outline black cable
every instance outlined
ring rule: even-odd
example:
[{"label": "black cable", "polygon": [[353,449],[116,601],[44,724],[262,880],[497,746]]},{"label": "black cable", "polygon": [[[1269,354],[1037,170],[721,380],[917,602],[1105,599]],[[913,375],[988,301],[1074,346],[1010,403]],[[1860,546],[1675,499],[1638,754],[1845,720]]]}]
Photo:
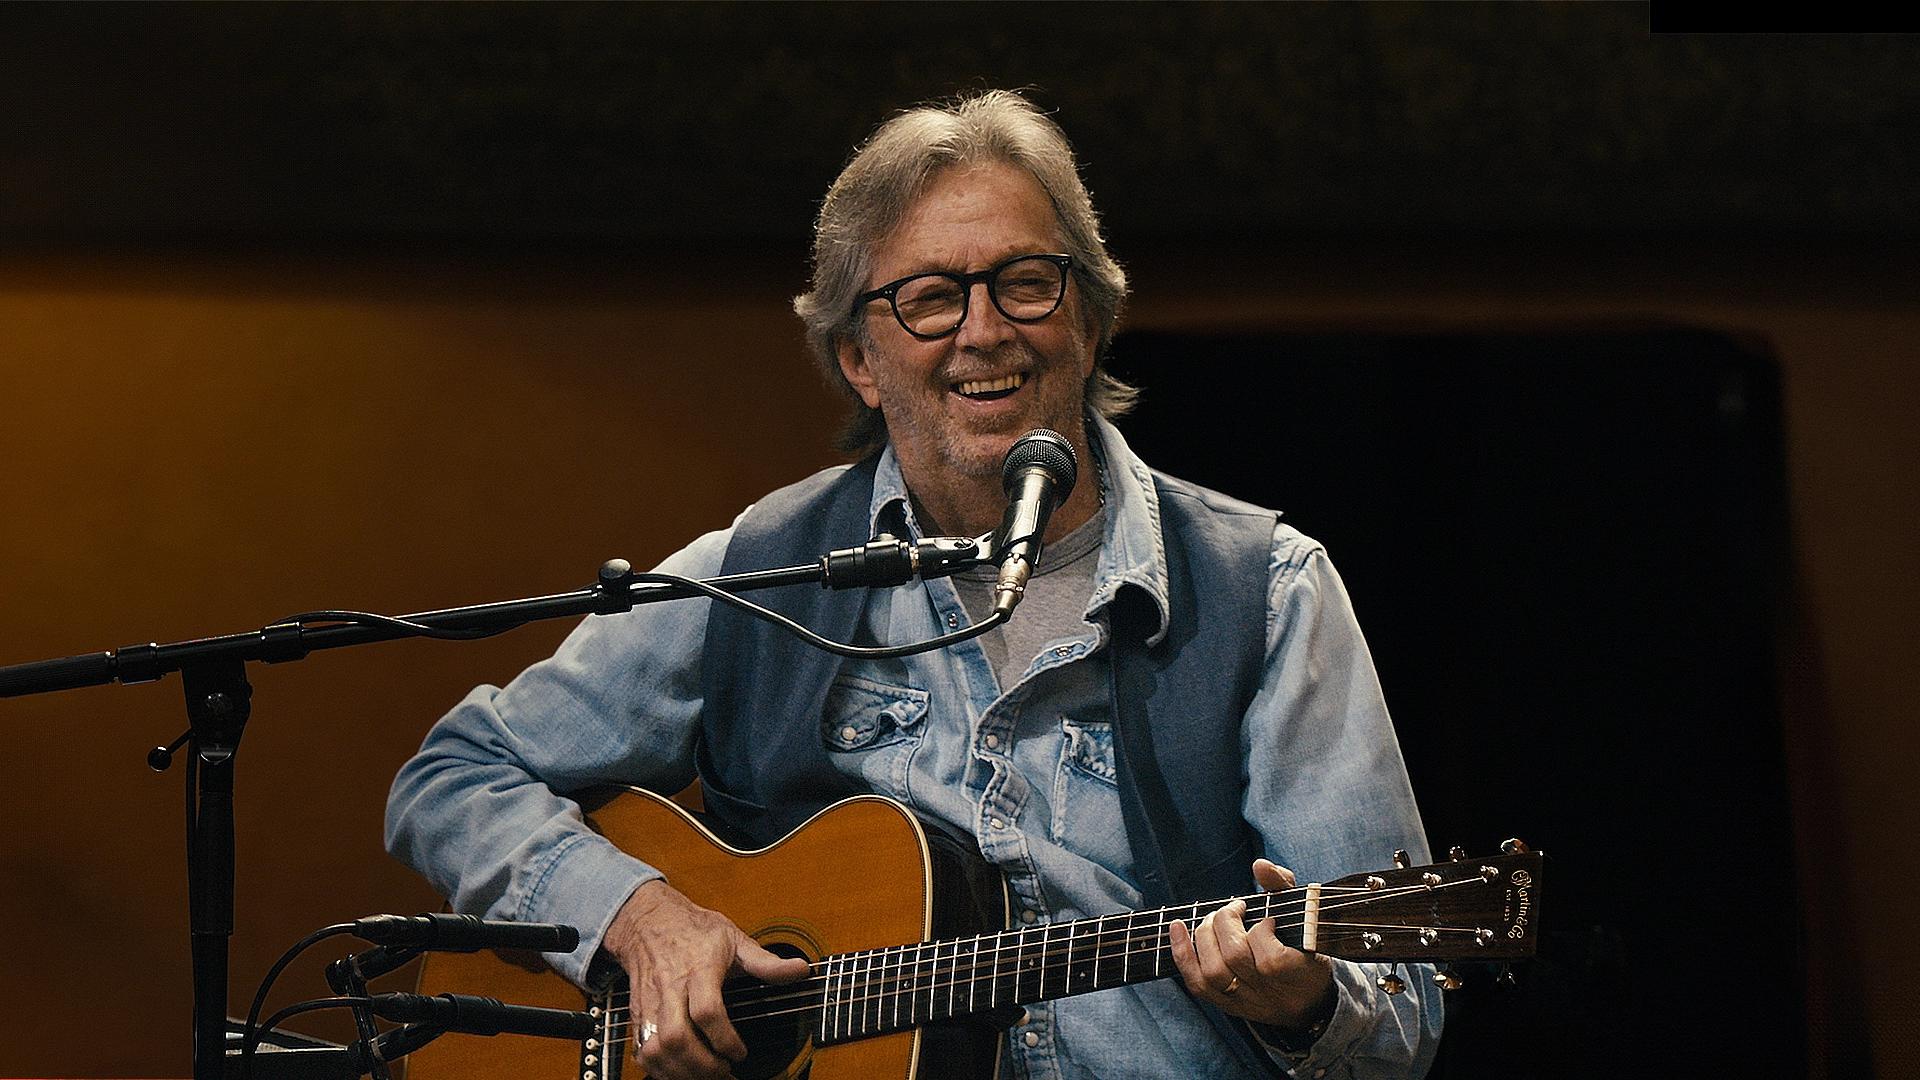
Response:
[{"label": "black cable", "polygon": [[[346,1008],[371,1007],[372,999],[364,996],[341,996],[314,999],[286,1007],[269,1017],[263,1026],[268,1030],[275,1028],[285,1020],[302,1013],[330,1008]],[[244,1080],[252,1080],[253,1066],[257,1044],[257,1039],[243,1046],[240,1073]]]},{"label": "black cable", "polygon": [[[631,573],[624,579],[631,583],[678,585],[778,625],[812,646],[843,657],[866,659],[895,658],[932,650],[980,636],[1009,620],[1007,612],[995,611],[985,619],[964,629],[922,642],[899,646],[854,646],[828,640],[787,617],[711,584],[678,575],[657,573]],[[439,639],[466,640],[494,636],[526,624],[520,623],[480,630],[442,630],[405,619],[362,612],[329,610],[300,613],[283,619],[279,623],[331,622],[381,626],[403,629],[420,636]]]},{"label": "black cable", "polygon": [[843,657],[875,659],[913,655],[980,636],[1007,621],[1008,615],[1003,611],[995,611],[984,620],[965,629],[926,641],[900,646],[855,646],[838,643],[820,636],[792,619],[707,583],[677,575],[657,573],[634,573],[627,576],[631,582],[681,585],[780,626],[817,648]]},{"label": "black cable", "polygon": [[[268,971],[258,989],[249,1009],[243,1029],[242,1056],[246,1072],[242,1074],[250,1077],[251,1060],[262,1029],[256,1022],[273,983],[288,964],[302,952],[314,944],[329,937],[352,933],[356,926],[352,923],[338,923],[323,928],[307,936],[284,953]],[[268,1021],[267,1028],[273,1028],[275,1021]]]},{"label": "black cable", "polygon": [[320,610],[300,613],[278,620],[275,624],[322,622],[377,626],[407,630],[416,636],[448,640],[472,640],[498,635],[526,624],[517,623],[482,629],[465,630],[443,629],[401,618],[370,613],[342,610]]}]

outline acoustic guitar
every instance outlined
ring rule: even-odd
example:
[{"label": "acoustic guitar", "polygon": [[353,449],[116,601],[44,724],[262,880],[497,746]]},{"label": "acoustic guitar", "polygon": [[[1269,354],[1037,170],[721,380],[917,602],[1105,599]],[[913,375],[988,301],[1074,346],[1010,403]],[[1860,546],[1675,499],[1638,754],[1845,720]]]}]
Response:
[{"label": "acoustic guitar", "polygon": [[[904,806],[881,796],[857,796],[833,805],[769,848],[751,851],[728,846],[689,811],[655,794],[627,787],[589,803],[588,821],[618,846],[658,868],[695,903],[722,912],[770,951],[809,959],[811,975],[787,986],[730,979],[724,999],[750,1054],[734,1071],[739,1080],[918,1080],[995,1075],[1002,1036],[1027,1004],[1177,975],[1168,930],[1176,918],[1191,925],[1232,898],[1062,922],[1026,924],[1014,919],[1005,886],[968,841],[930,828]],[[1374,962],[1512,961],[1534,954],[1542,857],[1511,840],[1502,855],[1417,867],[1403,866],[1247,897],[1247,923],[1273,916],[1283,941],[1310,952]],[[581,1043],[518,1036],[442,1037],[408,1057],[408,1080],[526,1077],[530,1080],[636,1080],[645,1074],[632,1055],[632,1017],[623,974],[586,995],[530,953],[430,954],[421,972],[419,992],[479,994],[515,1003],[591,1012],[599,1029]],[[1394,993],[1402,984],[1390,975],[1382,988]]]}]

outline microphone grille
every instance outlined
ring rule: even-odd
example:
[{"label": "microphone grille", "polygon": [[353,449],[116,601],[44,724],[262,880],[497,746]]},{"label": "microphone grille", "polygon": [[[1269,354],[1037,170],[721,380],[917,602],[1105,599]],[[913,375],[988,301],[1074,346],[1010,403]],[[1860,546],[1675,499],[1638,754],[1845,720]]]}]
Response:
[{"label": "microphone grille", "polygon": [[1003,487],[1011,498],[1014,493],[1017,477],[1028,468],[1038,467],[1046,471],[1054,480],[1056,501],[1065,502],[1077,481],[1077,457],[1070,443],[1056,431],[1042,428],[1031,431],[1020,437],[1008,451],[1003,469]]}]

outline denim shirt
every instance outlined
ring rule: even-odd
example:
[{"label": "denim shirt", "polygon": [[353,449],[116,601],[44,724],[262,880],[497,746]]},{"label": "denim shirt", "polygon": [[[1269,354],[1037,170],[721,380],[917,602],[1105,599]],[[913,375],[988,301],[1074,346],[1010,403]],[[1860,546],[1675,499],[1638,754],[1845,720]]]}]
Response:
[{"label": "denim shirt", "polygon": [[[1095,420],[1089,434],[1101,443],[1108,525],[1083,630],[1048,643],[1011,687],[1002,687],[977,642],[897,660],[844,660],[829,690],[819,729],[836,767],[863,786],[977,837],[982,855],[1005,875],[1019,921],[1036,924],[1142,908],[1115,783],[1103,611],[1123,583],[1141,585],[1165,614],[1169,591],[1151,475],[1111,426]],[[502,688],[479,686],[440,721],[396,779],[389,799],[387,845],[465,912],[580,926],[581,949],[549,960],[577,982],[608,924],[634,888],[661,875],[586,828],[576,804],[553,793],[613,781],[671,793],[693,779],[707,601],[693,600],[586,619],[555,653]],[[1269,856],[1309,882],[1380,867],[1397,847],[1425,860],[1424,835],[1373,667],[1340,580],[1318,544],[1283,523],[1276,527],[1269,575],[1265,675],[1241,726],[1243,812]],[[1007,1036],[1004,1077],[1251,1077],[1175,978],[1037,1004]],[[1438,992],[1417,970],[1400,996],[1375,988],[1386,967],[1335,961],[1336,1014],[1305,1055],[1274,1054],[1298,1078],[1421,1076],[1437,1045],[1441,1014]],[[934,637],[970,621],[951,582],[941,579],[871,594],[858,640],[897,644]],[[870,507],[874,531],[920,536],[892,449],[880,458]],[[718,573],[732,530],[709,533],[662,563],[662,571],[703,578]]]}]

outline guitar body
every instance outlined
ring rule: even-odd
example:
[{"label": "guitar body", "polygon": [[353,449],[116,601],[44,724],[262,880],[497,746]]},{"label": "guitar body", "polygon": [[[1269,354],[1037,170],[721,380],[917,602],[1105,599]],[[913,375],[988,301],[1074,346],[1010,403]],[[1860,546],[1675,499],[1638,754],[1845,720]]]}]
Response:
[{"label": "guitar body", "polygon": [[[725,914],[755,940],[776,952],[809,958],[1001,929],[1009,907],[1000,877],[966,843],[927,829],[907,808],[877,795],[853,797],[828,808],[778,843],[754,852],[729,846],[686,810],[655,794],[625,787],[589,809],[588,821],[619,848],[662,870],[670,883],[696,903]],[[622,975],[606,990],[587,995],[546,967],[537,954],[487,952],[428,954],[420,974],[420,994],[470,993],[519,1004],[574,1010],[600,1009],[601,1031],[584,1044],[522,1036],[444,1036],[408,1056],[407,1080],[467,1080],[486,1076],[532,1080],[633,1080],[645,1074],[633,1056]],[[742,1080],[921,1080],[992,1077],[1008,1016],[996,1015],[937,1024],[850,1042],[816,1047],[805,1023],[794,1021],[739,1026],[751,1056],[735,1070]]]}]

